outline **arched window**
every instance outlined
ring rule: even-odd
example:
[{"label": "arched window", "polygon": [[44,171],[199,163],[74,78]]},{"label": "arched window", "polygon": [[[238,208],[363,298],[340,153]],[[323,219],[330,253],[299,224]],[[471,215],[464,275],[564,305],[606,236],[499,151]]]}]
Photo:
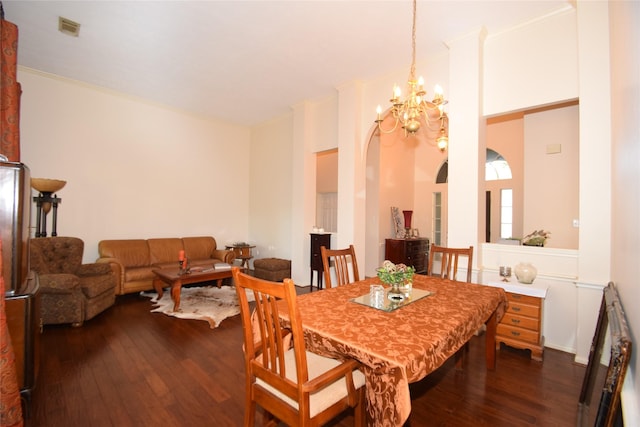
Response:
[{"label": "arched window", "polygon": [[[507,179],[511,179],[512,175],[510,167],[507,161],[497,152],[491,149],[487,149],[486,152],[485,175],[485,180],[487,181]],[[436,178],[436,183],[448,183],[448,159],[441,165]]]},{"label": "arched window", "polygon": [[512,175],[511,170],[507,161],[497,152],[491,149],[487,149],[486,152],[485,175],[485,180],[487,181],[507,179],[511,179]]},{"label": "arched window", "polygon": [[439,184],[443,183],[447,183],[448,177],[448,159],[444,161],[444,162],[441,166],[438,172],[436,179],[436,183]]}]

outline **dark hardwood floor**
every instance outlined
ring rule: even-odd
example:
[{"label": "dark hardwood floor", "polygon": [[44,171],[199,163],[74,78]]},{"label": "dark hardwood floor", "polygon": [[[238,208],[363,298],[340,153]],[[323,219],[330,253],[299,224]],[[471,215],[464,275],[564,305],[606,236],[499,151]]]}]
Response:
[{"label": "dark hardwood floor", "polygon": [[[37,386],[32,397],[32,413],[26,425],[54,427],[81,426],[241,426],[243,421],[244,379],[240,317],[227,318],[217,329],[210,329],[207,321],[181,320],[158,313],[150,313],[151,304],[148,298],[137,295],[119,296],[115,306],[78,328],[67,326],[46,326],[41,339],[40,364]],[[484,336],[472,338],[464,371],[457,371],[451,359],[421,382],[411,385],[412,413],[406,426],[576,426],[577,403],[585,367],[574,363],[572,355],[546,348],[543,364],[530,360],[527,352],[503,347],[497,354],[497,371],[486,371],[484,364]],[[353,417],[348,413],[331,426],[353,426]]]}]

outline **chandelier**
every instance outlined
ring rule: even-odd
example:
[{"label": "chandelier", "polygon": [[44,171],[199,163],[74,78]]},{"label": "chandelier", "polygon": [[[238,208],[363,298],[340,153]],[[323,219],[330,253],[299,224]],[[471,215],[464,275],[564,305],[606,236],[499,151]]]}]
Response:
[{"label": "chandelier", "polygon": [[425,98],[427,94],[424,88],[424,81],[421,76],[416,80],[415,74],[416,40],[416,6],[417,0],[413,0],[412,45],[412,59],[408,82],[408,95],[405,100],[401,101],[401,90],[398,85],[394,85],[390,111],[394,121],[393,126],[385,131],[382,126],[383,121],[381,105],[377,107],[377,117],[375,121],[381,133],[393,133],[400,124],[406,135],[414,134],[420,129],[422,120],[429,129],[438,132],[435,142],[440,151],[446,151],[448,143],[448,117],[444,109],[447,102],[444,98],[442,88],[437,84],[434,90],[434,99],[428,102]]}]

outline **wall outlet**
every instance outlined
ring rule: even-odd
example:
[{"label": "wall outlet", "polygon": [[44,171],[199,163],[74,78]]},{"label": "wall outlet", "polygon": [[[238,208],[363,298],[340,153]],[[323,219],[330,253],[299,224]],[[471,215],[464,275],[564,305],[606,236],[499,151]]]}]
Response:
[{"label": "wall outlet", "polygon": [[573,219],[572,224],[574,228],[579,228],[579,219]]}]

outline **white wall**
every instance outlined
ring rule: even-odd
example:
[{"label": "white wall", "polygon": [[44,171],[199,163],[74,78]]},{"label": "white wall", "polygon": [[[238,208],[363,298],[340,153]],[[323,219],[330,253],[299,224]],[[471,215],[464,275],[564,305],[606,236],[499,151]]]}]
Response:
[{"label": "white wall", "polygon": [[612,240],[612,280],[616,283],[627,319],[633,343],[632,357],[622,393],[622,403],[625,416],[625,425],[640,425],[640,311],[635,306],[640,299],[640,287],[638,282],[640,275],[640,170],[640,126],[638,119],[640,108],[640,2],[610,2],[610,22],[613,23],[611,36],[612,108],[612,228],[611,232]]},{"label": "white wall", "polygon": [[250,162],[243,167],[243,173],[249,174],[250,180],[249,234],[251,243],[256,245],[254,252],[254,258],[264,258],[273,257],[291,259],[291,219],[292,211],[291,207],[292,193],[292,148],[293,138],[291,133],[292,115],[286,115],[257,127],[252,130],[252,136]]},{"label": "white wall", "polygon": [[[219,246],[248,238],[249,188],[248,164],[249,154],[249,129],[208,120],[72,81],[41,74],[19,67],[18,77],[23,89],[21,104],[21,160],[30,168],[32,177],[65,179],[68,183],[57,195],[63,199],[58,211],[58,235],[79,237],[85,241],[84,262],[94,261],[98,257],[97,244],[102,239],[169,237],[208,235],[216,237]],[[31,219],[35,224],[35,207]],[[48,227],[50,235],[51,214]]]},{"label": "white wall", "polygon": [[483,115],[491,116],[530,107],[554,103],[560,100],[576,99],[578,92],[578,83],[577,79],[578,67],[576,44],[577,29],[574,9],[568,5],[566,9],[534,22],[528,23],[497,34],[492,34],[487,37],[484,54],[484,82]]}]

